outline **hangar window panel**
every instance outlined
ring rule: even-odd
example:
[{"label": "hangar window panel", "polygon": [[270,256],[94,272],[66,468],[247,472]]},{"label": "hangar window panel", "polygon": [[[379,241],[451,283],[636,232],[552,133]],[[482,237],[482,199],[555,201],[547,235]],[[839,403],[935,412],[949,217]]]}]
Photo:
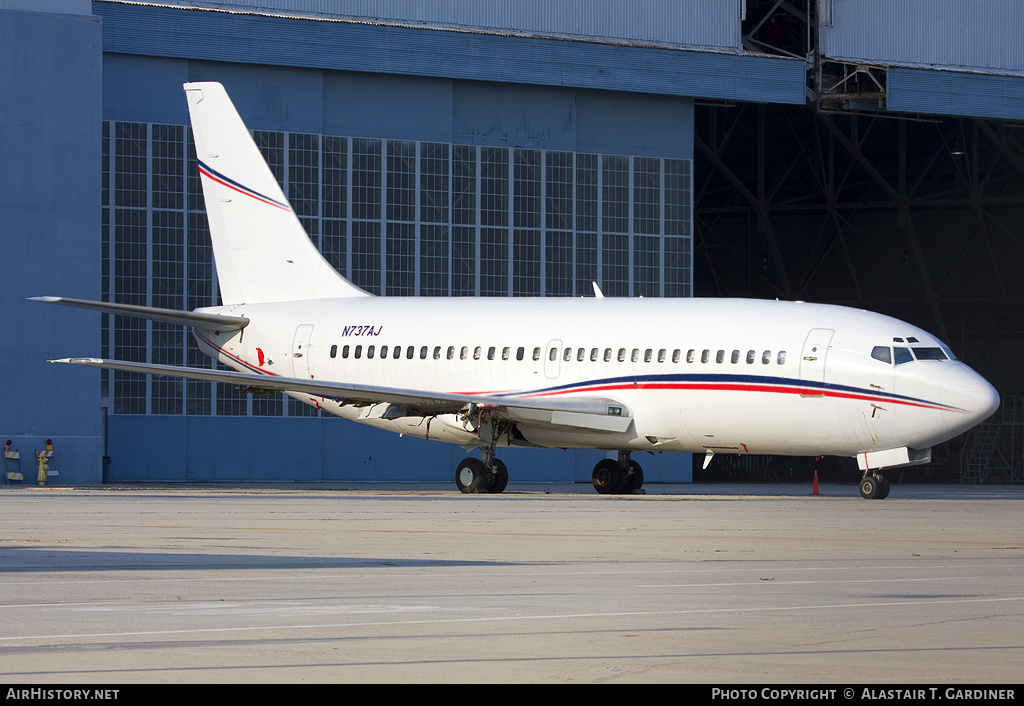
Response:
[{"label": "hangar window panel", "polygon": [[475,225],[477,221],[477,150],[474,146],[454,145],[452,151],[452,223],[462,225]]},{"label": "hangar window panel", "polygon": [[619,297],[630,296],[629,236],[606,233],[602,239],[602,275],[603,291],[606,296]]},{"label": "hangar window panel", "polygon": [[545,201],[545,227],[550,230],[573,230],[573,154],[566,152],[545,152],[545,184],[546,188]]},{"label": "hangar window panel", "polygon": [[351,245],[352,249],[351,272],[353,282],[358,286],[374,294],[381,294],[380,290],[382,277],[381,266],[381,222],[353,221],[351,225],[352,231]]},{"label": "hangar window panel", "polygon": [[420,143],[420,220],[425,223],[449,223],[449,145],[441,143]]},{"label": "hangar window panel", "polygon": [[322,138],[321,171],[321,213],[324,218],[342,219],[347,217],[348,193],[348,147],[346,138],[326,136]]},{"label": "hangar window panel", "polygon": [[634,159],[633,179],[634,215],[634,232],[649,235],[658,235],[661,231],[661,160],[656,158],[639,157]]},{"label": "hangar window panel", "polygon": [[602,159],[602,168],[601,175],[602,181],[601,196],[602,200],[601,221],[601,230],[605,233],[629,233],[629,200],[630,195],[629,180],[629,158],[621,156],[605,155]]},{"label": "hangar window panel", "polygon": [[573,234],[569,232],[549,230],[546,235],[545,272],[545,294],[549,296],[572,296],[574,280],[573,275]]},{"label": "hangar window panel", "polygon": [[144,208],[148,206],[147,172],[148,152],[148,128],[147,124],[116,122],[115,126],[114,155],[114,204],[118,207],[127,207]]},{"label": "hangar window panel", "polygon": [[596,233],[598,229],[598,162],[597,155],[591,154],[576,154],[576,206],[577,230]]},{"label": "hangar window panel", "polygon": [[[152,233],[152,294],[151,301],[153,306],[179,310],[184,308],[184,250],[185,228],[183,212],[154,210]],[[151,352],[150,361],[157,364],[181,366],[185,364],[184,353],[186,343],[184,329],[179,325],[151,321]],[[185,381],[166,377],[154,377],[150,379],[151,393],[151,414],[182,414]],[[179,196],[183,195],[183,189],[179,189]]]},{"label": "hangar window panel", "polygon": [[636,235],[634,239],[633,255],[634,267],[634,279],[633,296],[658,297],[661,291],[660,260],[660,239],[653,236],[646,236]]},{"label": "hangar window panel", "polygon": [[513,227],[518,228],[540,229],[541,224],[541,187],[540,152],[536,150],[529,150],[517,149],[514,153],[514,165],[513,169],[514,185],[513,214]]},{"label": "hangar window panel", "polygon": [[[320,161],[321,157],[320,140],[319,135],[292,133],[288,135],[287,191],[289,202],[300,219],[321,216],[320,202]],[[313,242],[319,242],[317,238],[313,237]],[[312,237],[316,234],[307,230]]]},{"label": "hangar window panel", "polygon": [[421,272],[419,294],[423,296],[447,296],[449,292],[449,275],[450,246],[449,227],[442,225],[429,225],[425,224],[420,227],[420,268]]},{"label": "hangar window panel", "polygon": [[678,236],[691,236],[691,164],[690,160],[666,159],[664,163],[664,234]]},{"label": "hangar window panel", "polygon": [[387,225],[387,235],[385,246],[387,254],[386,259],[386,293],[391,296],[415,296],[415,225],[410,223],[389,223]]},{"label": "hangar window panel", "polygon": [[152,204],[154,208],[174,209],[181,210],[184,205],[184,185],[185,161],[184,127],[180,126],[164,125],[152,125]]},{"label": "hangar window panel", "polygon": [[451,288],[453,296],[475,296],[477,292],[476,277],[477,270],[476,263],[477,240],[475,228],[468,227],[452,226],[452,284]]},{"label": "hangar window panel", "polygon": [[662,242],[664,250],[664,266],[663,279],[664,283],[663,296],[668,297],[686,297],[691,296],[691,242],[689,238],[665,237]]},{"label": "hangar window panel", "polygon": [[575,254],[576,262],[576,296],[593,296],[592,282],[599,281],[597,237],[596,233],[577,233]]},{"label": "hangar window panel", "polygon": [[371,139],[352,139],[352,215],[353,219],[379,220],[381,216],[381,183],[382,179],[381,168],[381,140]]},{"label": "hangar window panel", "polygon": [[479,295],[484,296],[508,296],[508,229],[485,227],[480,229],[480,286]]},{"label": "hangar window panel", "polygon": [[515,229],[514,234],[513,257],[513,278],[512,295],[517,296],[540,296],[541,292],[540,261],[541,239],[540,230]]},{"label": "hangar window panel", "polygon": [[387,145],[387,221],[415,222],[416,218],[416,142],[390,140]]},{"label": "hangar window panel", "polygon": [[482,147],[480,151],[480,224],[486,226],[500,226],[507,227],[509,223],[509,150],[505,148]]},{"label": "hangar window panel", "polygon": [[[114,211],[114,244],[112,278],[115,301],[128,304],[147,305],[148,271],[148,223],[147,212],[143,210],[122,208]],[[148,326],[146,321],[133,317],[113,316],[113,356],[122,360],[148,360]],[[148,407],[148,381],[146,376],[122,371],[113,371],[114,412],[124,414],[145,414]]]}]

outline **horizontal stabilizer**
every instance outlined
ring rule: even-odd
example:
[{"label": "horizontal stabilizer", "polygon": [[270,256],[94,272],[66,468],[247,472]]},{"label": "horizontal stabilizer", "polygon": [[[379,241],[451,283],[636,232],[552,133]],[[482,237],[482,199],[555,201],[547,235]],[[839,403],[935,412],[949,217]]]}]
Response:
[{"label": "horizontal stabilizer", "polygon": [[192,327],[222,331],[241,330],[250,323],[247,317],[220,314],[182,311],[152,307],[49,296],[29,298],[33,301],[52,303],[110,313],[136,317]]}]

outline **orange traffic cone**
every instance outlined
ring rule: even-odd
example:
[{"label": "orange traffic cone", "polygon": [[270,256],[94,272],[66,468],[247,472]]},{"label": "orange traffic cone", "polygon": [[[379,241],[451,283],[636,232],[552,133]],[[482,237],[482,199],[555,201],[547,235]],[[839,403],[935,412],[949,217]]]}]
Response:
[{"label": "orange traffic cone", "polygon": [[813,487],[811,495],[819,495],[819,490],[817,470],[814,471]]}]

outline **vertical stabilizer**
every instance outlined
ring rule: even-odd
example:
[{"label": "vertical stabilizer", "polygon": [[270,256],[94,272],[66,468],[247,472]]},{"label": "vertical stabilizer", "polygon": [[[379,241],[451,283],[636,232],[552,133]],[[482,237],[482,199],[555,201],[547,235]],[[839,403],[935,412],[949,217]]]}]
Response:
[{"label": "vertical stabilizer", "polygon": [[224,304],[253,303],[339,297],[369,296],[334,270],[313,245],[221,84],[204,82],[184,84],[188,103],[222,299]]}]

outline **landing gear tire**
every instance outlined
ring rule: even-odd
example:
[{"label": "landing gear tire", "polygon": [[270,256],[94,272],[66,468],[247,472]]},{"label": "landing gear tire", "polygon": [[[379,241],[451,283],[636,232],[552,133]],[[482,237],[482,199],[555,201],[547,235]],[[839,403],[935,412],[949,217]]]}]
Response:
[{"label": "landing gear tire", "polygon": [[504,491],[508,482],[508,473],[507,468],[503,462],[497,459],[493,459],[492,464],[485,488],[487,493],[500,493]]},{"label": "landing gear tire", "polygon": [[621,465],[612,459],[604,459],[597,463],[593,471],[592,478],[592,483],[596,491],[601,494],[616,494],[620,492],[626,480],[626,475]]},{"label": "landing gear tire", "polygon": [[875,476],[865,476],[860,482],[859,488],[861,496],[865,499],[878,499],[881,488],[881,484]]},{"label": "landing gear tire", "polygon": [[[484,489],[487,482],[488,475],[488,469],[481,460],[475,458],[469,457],[460,462],[457,467],[455,477],[457,487],[462,493],[467,494],[477,493]],[[506,473],[506,483],[507,481],[507,471]]]}]

